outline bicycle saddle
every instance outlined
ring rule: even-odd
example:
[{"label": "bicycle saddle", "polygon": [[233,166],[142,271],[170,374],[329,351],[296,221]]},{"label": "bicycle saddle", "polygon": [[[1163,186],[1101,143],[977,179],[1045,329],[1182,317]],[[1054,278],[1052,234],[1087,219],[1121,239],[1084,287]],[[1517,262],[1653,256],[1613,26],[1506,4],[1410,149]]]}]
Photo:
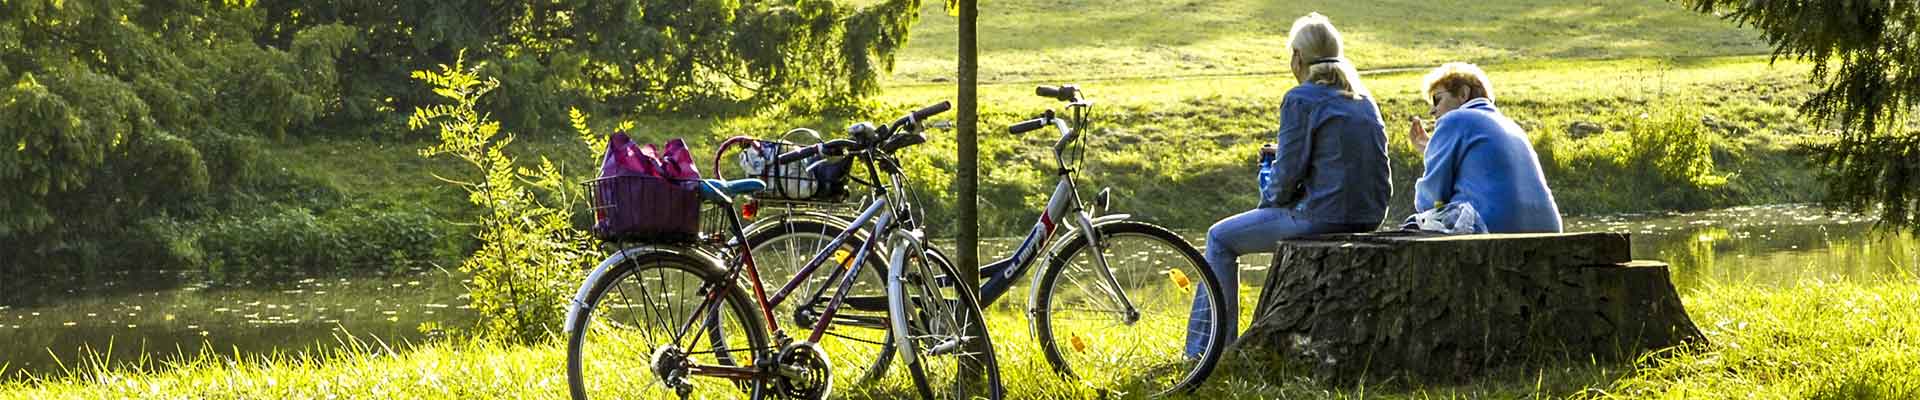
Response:
[{"label": "bicycle saddle", "polygon": [[750,178],[724,181],[715,179],[705,179],[703,185],[699,185],[700,194],[704,199],[717,202],[729,197],[756,193],[766,188],[767,184],[763,180]]}]

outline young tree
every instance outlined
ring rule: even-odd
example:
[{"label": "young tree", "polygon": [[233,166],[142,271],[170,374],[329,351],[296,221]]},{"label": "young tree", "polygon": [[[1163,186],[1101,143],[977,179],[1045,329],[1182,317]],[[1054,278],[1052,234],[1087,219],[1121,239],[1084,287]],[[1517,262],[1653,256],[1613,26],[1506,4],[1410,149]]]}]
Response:
[{"label": "young tree", "polygon": [[1827,168],[1830,202],[1858,211],[1881,207],[1881,221],[1893,226],[1905,226],[1920,232],[1920,138],[1910,114],[1920,103],[1920,7],[1920,1],[1906,0],[1681,0],[1699,12],[1713,14],[1759,29],[1774,48],[1774,56],[1804,60],[1813,63],[1812,81],[1823,88],[1800,107],[1816,123],[1833,124],[1837,141],[1817,147],[1822,162]]}]

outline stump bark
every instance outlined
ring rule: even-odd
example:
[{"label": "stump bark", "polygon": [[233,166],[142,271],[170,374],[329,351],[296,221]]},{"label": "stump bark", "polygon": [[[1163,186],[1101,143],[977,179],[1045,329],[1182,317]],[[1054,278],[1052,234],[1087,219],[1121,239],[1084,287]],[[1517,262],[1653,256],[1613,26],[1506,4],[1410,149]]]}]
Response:
[{"label": "stump bark", "polygon": [[1362,377],[1412,376],[1427,379],[1465,379],[1499,366],[1534,365],[1556,361],[1629,360],[1646,351],[1705,341],[1683,308],[1664,262],[1631,260],[1629,236],[1611,233],[1442,236],[1394,232],[1316,236],[1281,242],[1250,327],[1239,342],[1251,351],[1267,351],[1305,362],[1323,379],[1346,380]]}]

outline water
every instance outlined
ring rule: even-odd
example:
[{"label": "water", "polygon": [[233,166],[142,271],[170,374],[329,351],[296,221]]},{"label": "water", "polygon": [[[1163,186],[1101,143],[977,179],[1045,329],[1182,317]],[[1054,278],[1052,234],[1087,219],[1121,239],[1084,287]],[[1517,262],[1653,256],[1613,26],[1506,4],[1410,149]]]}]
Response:
[{"label": "water", "polygon": [[[208,288],[194,284],[186,275],[161,273],[130,274],[77,286],[6,282],[0,285],[0,365],[8,365],[2,379],[19,379],[21,371],[42,375],[61,371],[60,362],[73,366],[81,354],[101,353],[119,365],[144,358],[162,360],[210,349],[225,355],[300,351],[337,346],[344,335],[379,340],[398,347],[433,337],[432,327],[469,327],[474,319],[458,275],[434,271],[390,277],[316,278],[263,288]],[[1681,294],[1709,283],[1779,286],[1810,280],[1914,279],[1920,272],[1920,241],[1906,235],[1872,235],[1870,217],[1798,205],[1777,205],[1685,213],[1668,213],[1568,218],[1568,231],[1605,231],[1633,233],[1634,258],[1668,261]],[[1270,255],[1242,257],[1243,308],[1250,308],[1269,270]],[[989,261],[1006,255],[1019,239],[1003,238],[982,243],[981,258]],[[1018,307],[1026,302],[1028,286],[1025,280],[996,307]],[[1184,235],[1202,247],[1203,231],[1182,231]]]},{"label": "water", "polygon": [[6,365],[0,379],[21,379],[23,374],[56,375],[90,357],[104,357],[111,365],[128,366],[145,362],[150,368],[165,360],[192,358],[204,349],[220,355],[290,353],[338,346],[349,338],[401,348],[439,334],[438,327],[465,327],[475,321],[460,278],[437,272],[419,272],[390,277],[309,278],[272,286],[244,288],[211,288],[193,283],[190,275],[163,271],[123,274],[90,282],[56,285],[60,288],[0,287],[0,365]]}]

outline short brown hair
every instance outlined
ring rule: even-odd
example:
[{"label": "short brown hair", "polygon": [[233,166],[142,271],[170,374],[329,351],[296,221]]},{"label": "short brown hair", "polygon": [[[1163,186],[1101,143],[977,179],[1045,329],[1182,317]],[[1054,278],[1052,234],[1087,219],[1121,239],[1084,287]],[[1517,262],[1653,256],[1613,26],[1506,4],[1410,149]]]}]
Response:
[{"label": "short brown hair", "polygon": [[1490,80],[1482,69],[1473,64],[1455,62],[1443,64],[1427,74],[1424,80],[1423,95],[1429,103],[1433,102],[1432,94],[1435,88],[1445,88],[1457,95],[1463,95],[1466,99],[1483,98],[1494,100]]}]

